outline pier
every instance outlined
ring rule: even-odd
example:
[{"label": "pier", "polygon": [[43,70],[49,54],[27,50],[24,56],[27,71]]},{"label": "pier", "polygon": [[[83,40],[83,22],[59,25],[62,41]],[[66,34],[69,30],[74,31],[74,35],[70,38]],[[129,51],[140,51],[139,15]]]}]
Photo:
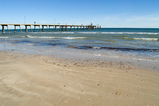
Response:
[{"label": "pier", "polygon": [[89,30],[97,29],[101,28],[101,26],[91,25],[93,24],[89,25],[66,25],[52,24],[0,24],[2,27],[2,33],[5,34],[5,28],[7,28],[8,33],[10,33],[9,28],[9,26],[14,26],[14,33],[16,33],[16,27],[19,27],[21,34],[22,32],[21,26],[25,26],[25,32],[28,32],[28,27],[30,28],[31,32],[35,32],[37,27],[38,27],[41,33],[41,31],[44,32],[45,27],[49,33],[51,27],[53,27],[54,31],[58,30],[57,29],[58,27],[60,31],[74,30],[78,29],[77,30],[81,29],[82,30],[86,30],[84,29]]}]

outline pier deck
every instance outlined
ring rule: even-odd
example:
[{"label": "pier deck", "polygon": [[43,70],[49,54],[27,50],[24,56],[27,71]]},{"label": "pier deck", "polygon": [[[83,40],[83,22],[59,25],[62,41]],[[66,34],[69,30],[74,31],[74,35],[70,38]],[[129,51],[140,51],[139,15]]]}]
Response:
[{"label": "pier deck", "polygon": [[[7,27],[8,33],[10,33],[9,28],[9,26],[14,26],[14,33],[16,33],[16,27],[19,27],[21,33],[22,31],[21,26],[25,26],[25,32],[28,32],[28,27],[30,27],[31,32],[36,31],[36,27],[38,27],[41,33],[41,28],[44,33],[44,28],[46,27],[48,32],[49,30],[50,32],[50,27],[53,27],[55,32],[57,30],[57,26],[60,30],[60,31],[64,31],[63,30],[67,31],[69,27],[70,31],[71,30],[74,28],[75,30],[77,27],[77,31],[79,29],[88,29],[89,30],[101,28],[101,26],[91,25],[66,25],[52,24],[0,24],[2,27],[2,32],[4,35],[5,31],[5,27]],[[32,30],[32,25],[34,28],[34,30]]]}]

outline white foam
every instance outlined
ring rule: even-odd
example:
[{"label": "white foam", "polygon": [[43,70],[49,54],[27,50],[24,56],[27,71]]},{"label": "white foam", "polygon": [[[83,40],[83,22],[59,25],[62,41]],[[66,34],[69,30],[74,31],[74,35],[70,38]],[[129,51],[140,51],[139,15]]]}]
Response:
[{"label": "white foam", "polygon": [[93,49],[101,49],[101,47],[93,47]]},{"label": "white foam", "polygon": [[154,35],[159,34],[159,33],[154,33],[142,32],[101,32],[101,34],[150,34]]},{"label": "white foam", "polygon": [[122,32],[101,32],[101,34],[125,34]]},{"label": "white foam", "polygon": [[74,34],[74,32],[61,32],[59,33],[66,34]]},{"label": "white foam", "polygon": [[77,33],[86,34],[99,34],[101,32],[79,32]]},{"label": "white foam", "polygon": [[24,45],[35,46],[37,44],[27,43]]},{"label": "white foam", "polygon": [[27,35],[28,38],[35,38],[48,39],[53,39],[57,37],[43,37],[35,36]]},{"label": "white foam", "polygon": [[96,56],[103,56],[100,54],[93,54]]},{"label": "white foam", "polygon": [[138,40],[151,41],[158,41],[159,39],[159,38],[134,38],[134,40]]},{"label": "white foam", "polygon": [[35,37],[28,35],[26,36],[29,38],[35,38]]},{"label": "white foam", "polygon": [[86,37],[49,37],[45,36],[47,37],[43,36],[44,37],[37,36],[33,36],[27,35],[28,38],[33,38],[46,39],[86,39]]},{"label": "white foam", "polygon": [[8,37],[0,37],[1,38],[10,38]]},{"label": "white foam", "polygon": [[50,33],[57,34],[74,34],[74,32],[52,32]]},{"label": "white foam", "polygon": [[39,34],[43,33],[50,34],[74,34],[76,32],[33,32]]},{"label": "white foam", "polygon": [[86,39],[86,37],[59,37],[57,38],[66,39]]}]

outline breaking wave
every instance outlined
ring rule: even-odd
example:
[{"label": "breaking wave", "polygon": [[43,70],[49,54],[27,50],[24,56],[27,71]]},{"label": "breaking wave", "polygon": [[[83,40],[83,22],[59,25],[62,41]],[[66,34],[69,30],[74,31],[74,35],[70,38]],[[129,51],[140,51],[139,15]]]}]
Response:
[{"label": "breaking wave", "polygon": [[159,39],[157,38],[134,38],[134,40],[138,40],[151,41],[158,41]]},{"label": "breaking wave", "polygon": [[0,37],[0,38],[4,39],[2,38],[10,38],[8,37]]},{"label": "breaking wave", "polygon": [[86,39],[86,37],[56,37],[44,36],[40,37],[42,36],[35,36],[27,35],[28,38],[33,38],[46,39],[71,39],[69,40],[74,39]]},{"label": "breaking wave", "polygon": [[155,33],[145,32],[101,32],[101,34],[148,34],[149,35],[150,34],[155,35],[159,34],[159,33]]},{"label": "breaking wave", "polygon": [[150,41],[159,41],[159,38],[136,38],[124,37],[124,39],[131,40],[137,40]]},{"label": "breaking wave", "polygon": [[159,34],[159,33],[145,32],[78,32],[76,33],[83,34],[144,34],[151,35],[149,34],[154,35],[155,35]]},{"label": "breaking wave", "polygon": [[100,32],[77,32],[80,34],[100,34]]},{"label": "breaking wave", "polygon": [[139,48],[124,48],[120,47],[122,48],[118,47],[105,47],[91,46],[69,46],[69,48],[80,49],[103,49],[112,50],[119,51],[117,50],[122,51],[144,51],[155,52],[159,52],[159,49],[153,49]]}]

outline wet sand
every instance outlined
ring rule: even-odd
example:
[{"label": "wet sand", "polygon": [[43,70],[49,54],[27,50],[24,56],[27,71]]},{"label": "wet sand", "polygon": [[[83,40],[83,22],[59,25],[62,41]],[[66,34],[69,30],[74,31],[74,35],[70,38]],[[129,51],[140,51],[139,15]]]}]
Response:
[{"label": "wet sand", "polygon": [[159,106],[159,71],[152,71],[131,66],[127,66],[121,63],[115,64],[110,62],[100,63],[94,63],[90,60],[80,62],[73,60],[66,60],[49,56],[34,55],[30,55],[14,53],[0,52],[0,106]]}]

